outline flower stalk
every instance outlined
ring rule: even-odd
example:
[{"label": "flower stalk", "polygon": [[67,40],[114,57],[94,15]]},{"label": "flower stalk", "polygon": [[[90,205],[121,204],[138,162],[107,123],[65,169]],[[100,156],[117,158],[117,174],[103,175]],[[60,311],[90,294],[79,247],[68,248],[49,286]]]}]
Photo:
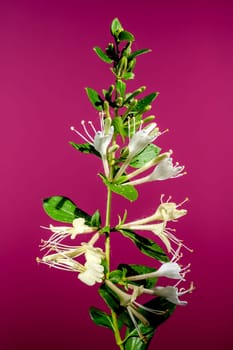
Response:
[{"label": "flower stalk", "polygon": [[[45,228],[50,237],[41,241],[40,247],[44,255],[36,261],[45,265],[65,271],[73,272],[79,281],[90,287],[95,285],[99,286],[99,292],[109,309],[108,313],[92,306],[90,316],[96,324],[109,328],[113,331],[116,344],[120,350],[146,350],[156,330],[174,311],[176,305],[186,305],[188,301],[180,300],[182,296],[194,291],[193,282],[188,289],[180,288],[180,283],[186,282],[186,277],[190,269],[190,263],[182,267],[180,260],[183,256],[182,248],[191,251],[176,234],[176,230],[167,226],[188,214],[186,209],[180,208],[188,199],[178,204],[172,202],[170,197],[164,202],[164,194],[160,198],[160,203],[153,213],[146,217],[138,217],[131,221],[127,220],[128,208],[123,209],[123,218],[117,213],[113,213],[113,193],[131,202],[136,201],[140,195],[135,186],[181,177],[186,174],[183,166],[173,162],[171,150],[163,151],[155,144],[168,130],[161,132],[152,115],[146,116],[147,112],[151,110],[153,101],[157,98],[159,92],[145,93],[147,86],[142,86],[130,92],[126,82],[133,79],[137,56],[150,52],[147,48],[133,51],[134,35],[123,28],[119,20],[115,18],[111,24],[110,31],[114,41],[108,44],[105,50],[95,46],[94,51],[101,60],[110,65],[115,81],[100,93],[89,87],[85,88],[88,98],[99,115],[99,127],[91,121],[82,120],[80,128],[70,127],[82,143],[70,143],[77,150],[85,154],[92,154],[102,161],[100,177],[105,185],[105,219],[103,225],[99,209],[92,214],[81,209],[69,198],[62,196],[54,196],[44,199],[43,207],[48,216],[61,224],[51,224]],[[111,261],[111,236],[119,234],[133,242],[139,251],[151,258],[151,266],[146,266],[135,263],[127,264],[127,258],[131,251],[125,251],[125,260],[115,267]],[[159,285],[159,278],[171,280],[165,286]],[[100,236],[104,239],[103,247],[100,247]],[[114,217],[118,219],[118,224],[113,227]],[[141,302],[142,297],[151,299],[146,302]],[[148,230],[152,235],[152,239],[147,237]],[[99,198],[95,198],[95,203],[99,204]],[[155,241],[159,239],[163,247]],[[122,245],[121,249],[125,249],[126,245]],[[170,285],[176,280],[176,285]]]}]

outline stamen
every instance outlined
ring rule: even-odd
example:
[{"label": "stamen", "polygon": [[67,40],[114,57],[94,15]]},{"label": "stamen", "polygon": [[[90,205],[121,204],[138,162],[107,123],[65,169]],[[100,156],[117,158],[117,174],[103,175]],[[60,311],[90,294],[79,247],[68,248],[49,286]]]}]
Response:
[{"label": "stamen", "polygon": [[[89,140],[77,130],[72,126],[71,125],[70,129],[80,136],[82,139],[88,143],[90,143],[90,140]],[[92,141],[92,138],[91,139]]]},{"label": "stamen", "polygon": [[190,200],[189,199],[187,196],[183,201],[176,206],[177,208],[181,206],[186,202]]},{"label": "stamen", "polygon": [[62,232],[64,233],[54,233],[47,241],[43,240],[41,241],[42,245],[40,246],[41,248],[41,250],[43,250],[50,246],[55,246],[53,245],[59,244],[59,242],[68,237],[69,235],[70,237],[70,233],[66,233]]},{"label": "stamen", "polygon": [[161,132],[161,131],[158,132],[158,136],[160,136],[166,133],[167,132],[169,132],[169,129],[165,129],[165,130]]},{"label": "stamen", "polygon": [[100,121],[101,129],[102,130],[104,130],[104,115],[105,115],[104,111],[100,111],[102,112],[99,112]]},{"label": "stamen", "polygon": [[182,246],[182,244],[179,244],[177,250],[176,250],[174,255],[171,260],[171,262],[173,262],[177,263],[180,259],[180,257],[181,259],[183,255],[184,254],[180,253],[180,250]]},{"label": "stamen", "polygon": [[127,120],[128,124],[128,134],[129,142],[131,138],[130,133],[130,118],[129,116]]},{"label": "stamen", "polygon": [[136,130],[136,123],[134,115],[132,119],[133,121],[133,134],[135,134]]},{"label": "stamen", "polygon": [[91,139],[93,143],[94,141],[93,137],[89,134],[89,133],[86,127],[84,119],[83,121],[82,119],[81,123],[86,134],[90,139],[90,141]]},{"label": "stamen", "polygon": [[146,311],[153,313],[157,315],[163,315],[168,311],[166,310],[167,311],[157,310],[146,307],[145,306],[140,304],[135,301],[134,300],[134,304],[138,306],[140,308]]},{"label": "stamen", "polygon": [[166,202],[163,201],[163,199],[165,196],[165,194],[161,194],[160,199],[161,204],[168,203],[169,203],[172,198],[172,196],[169,196]]},{"label": "stamen", "polygon": [[143,121],[142,119],[140,122],[139,130],[141,130],[142,129]]},{"label": "stamen", "polygon": [[130,307],[128,305],[127,310],[132,321],[134,325],[134,326],[136,329],[140,338],[143,340],[144,338],[143,334],[141,332],[135,319]]},{"label": "stamen", "polygon": [[181,288],[178,293],[180,297],[181,296],[185,294],[190,293],[195,289],[194,284],[195,283],[191,282],[189,289],[185,290],[184,288]]},{"label": "stamen", "polygon": [[95,134],[97,133],[97,131],[94,126],[92,122],[93,121],[88,121],[88,123],[91,127]]},{"label": "stamen", "polygon": [[160,199],[160,201],[163,205],[164,201],[163,203],[163,199],[165,195],[166,194],[161,194]]}]

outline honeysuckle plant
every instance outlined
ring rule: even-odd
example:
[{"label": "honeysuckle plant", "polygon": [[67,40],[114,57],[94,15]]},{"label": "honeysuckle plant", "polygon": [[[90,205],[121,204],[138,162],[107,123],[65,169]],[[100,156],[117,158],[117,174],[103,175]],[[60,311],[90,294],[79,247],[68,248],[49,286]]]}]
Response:
[{"label": "honeysuckle plant", "polygon": [[[41,227],[51,233],[47,239],[41,241],[40,247],[44,255],[36,261],[54,268],[73,272],[81,282],[91,287],[97,284],[99,294],[108,307],[109,313],[94,306],[90,306],[90,317],[97,325],[109,328],[113,332],[117,346],[122,350],[144,350],[148,348],[157,327],[168,319],[178,305],[184,305],[188,302],[182,299],[183,295],[192,292],[194,287],[192,282],[187,285],[186,275],[190,272],[190,263],[183,267],[181,262],[184,252],[191,251],[176,234],[175,228],[169,226],[187,214],[187,210],[183,207],[187,200],[177,204],[169,197],[165,202],[162,194],[151,216],[135,218],[132,222],[127,220],[127,211],[120,213],[112,212],[112,194],[115,193],[132,202],[138,200],[138,186],[151,181],[151,186],[156,186],[156,182],[174,179],[185,175],[184,166],[177,163],[173,164],[172,149],[164,151],[156,144],[167,130],[161,131],[154,120],[155,116],[149,113],[158,94],[157,92],[145,93],[146,87],[142,86],[133,91],[128,90],[127,81],[135,78],[134,70],[138,56],[148,53],[149,49],[134,50],[134,35],[123,28],[119,20],[114,18],[110,27],[112,42],[104,49],[97,46],[93,49],[98,57],[109,66],[113,74],[113,81],[111,85],[99,92],[90,87],[85,88],[89,100],[99,116],[99,125],[95,125],[91,120],[82,120],[80,125],[70,127],[75,134],[75,142],[69,142],[77,151],[98,157],[102,163],[102,171],[99,175],[99,181],[103,181],[106,191],[105,214],[103,219],[98,208],[92,215],[79,208],[70,198],[58,195],[44,199],[43,208],[50,218],[56,220],[47,227]],[[121,235],[132,243],[142,254],[151,257],[150,267],[138,263],[128,265],[127,261],[119,262],[117,266],[112,266],[111,255],[111,235]],[[144,302],[140,301],[142,295]]]}]

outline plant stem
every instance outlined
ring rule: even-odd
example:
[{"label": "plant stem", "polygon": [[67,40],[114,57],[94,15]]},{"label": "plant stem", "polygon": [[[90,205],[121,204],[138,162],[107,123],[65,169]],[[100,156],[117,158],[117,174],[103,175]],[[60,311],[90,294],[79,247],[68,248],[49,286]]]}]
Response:
[{"label": "plant stem", "polygon": [[113,324],[114,329],[114,333],[116,342],[120,349],[120,350],[124,350],[124,347],[122,343],[121,337],[118,326],[117,317],[115,312],[113,311],[111,311]]},{"label": "plant stem", "polygon": [[[123,346],[121,337],[120,332],[118,326],[117,317],[116,313],[112,310],[111,311],[112,319],[113,323],[113,327],[116,344],[119,346],[120,350],[124,350],[124,346]],[[111,220],[111,212],[112,192],[111,190],[108,186],[107,191],[107,196],[106,211],[105,226],[109,228],[110,228]],[[109,278],[110,270],[111,270],[110,263],[110,232],[106,232],[105,234],[106,238],[105,243],[106,264],[107,268],[106,276],[107,280]],[[112,176],[112,167],[110,167],[110,176]]]},{"label": "plant stem", "polygon": [[[106,227],[110,227],[111,206],[112,192],[110,188],[108,186],[107,191],[107,195],[106,214],[106,218],[105,225]],[[106,272],[107,278],[109,277],[110,269],[110,233],[108,232],[106,232],[105,249],[106,258],[107,270],[107,274]]]}]

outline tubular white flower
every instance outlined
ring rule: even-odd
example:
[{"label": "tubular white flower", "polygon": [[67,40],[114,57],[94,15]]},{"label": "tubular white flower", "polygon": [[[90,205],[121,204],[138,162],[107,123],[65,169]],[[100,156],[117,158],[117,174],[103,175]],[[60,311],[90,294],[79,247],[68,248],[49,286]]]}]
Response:
[{"label": "tubular white flower", "polygon": [[187,214],[187,210],[185,209],[176,209],[179,207],[185,202],[189,199],[187,197],[184,201],[177,205],[176,203],[172,202],[161,203],[160,205],[153,216],[154,221],[155,220],[164,221],[173,221]]},{"label": "tubular white flower", "polygon": [[180,177],[181,176],[187,173],[183,172],[184,166],[178,166],[177,162],[173,167],[172,158],[168,157],[170,158],[165,158],[161,160],[152,172],[152,173],[142,178],[129,182],[129,184],[133,185],[133,186],[141,184],[148,182],[159,180],[163,180]]},{"label": "tubular white flower", "polygon": [[95,232],[97,228],[96,227],[92,227],[85,224],[85,219],[83,218],[77,218],[73,220],[72,226],[54,226],[50,224],[50,226],[48,227],[41,227],[53,232],[53,234],[49,239],[48,241],[43,241],[42,249],[43,248],[44,249],[51,245],[52,244],[53,245],[60,242],[64,239],[68,237],[72,238],[70,239],[75,239],[77,235]]},{"label": "tubular white flower", "polygon": [[133,157],[135,156],[144,150],[146,146],[153,142],[157,137],[161,135],[161,133],[157,127],[157,123],[152,123],[142,129],[137,130],[129,141],[128,148],[128,154],[127,159],[126,159],[117,173],[115,177],[115,180],[119,179],[120,177],[124,172],[128,166]]},{"label": "tubular white flower", "polygon": [[126,180],[127,182],[125,184],[131,179],[136,176],[137,176],[142,173],[159,163],[161,162],[161,160],[170,156],[170,154],[169,152],[165,152],[165,153],[160,154],[151,160],[146,163],[140,168],[138,168],[130,173],[127,174],[127,178]]},{"label": "tubular white flower", "polygon": [[173,202],[168,202],[171,198],[170,196],[167,201],[164,204],[163,199],[164,195],[162,193],[161,198],[161,203],[153,215],[151,215],[142,219],[132,221],[121,226],[123,228],[129,228],[129,226],[136,225],[141,225],[153,222],[154,221],[174,221],[179,218],[187,214],[187,210],[185,209],[176,209],[178,208],[189,199],[187,198],[183,201],[181,203],[177,204]]},{"label": "tubular white flower", "polygon": [[173,233],[173,232],[177,230],[171,228],[167,228],[166,226],[167,222],[165,221],[160,223],[146,224],[138,224],[133,222],[124,224],[119,226],[118,228],[121,229],[137,230],[142,231],[149,231],[153,232],[156,236],[160,238],[166,247],[167,251],[172,254],[173,257],[176,257],[176,250],[173,248],[171,243],[173,243],[179,247],[177,248],[183,247],[191,252],[193,251],[185,245],[184,246],[183,241],[176,237]]},{"label": "tubular white flower", "polygon": [[146,127],[137,131],[132,137],[129,142],[128,146],[129,154],[129,158],[131,159],[136,155],[141,152],[144,148],[155,140],[160,134],[159,130],[156,123],[151,123]]},{"label": "tubular white flower", "polygon": [[75,249],[69,249],[66,251],[58,251],[57,253],[51,254],[46,254],[41,258],[43,259],[37,258],[37,262],[42,263],[54,268],[67,271],[76,272],[83,272],[84,270],[84,266],[74,259],[75,258],[83,254],[85,250],[80,248],[84,248],[82,247],[78,247]]},{"label": "tubular white flower", "polygon": [[90,126],[91,130],[94,134],[94,136],[91,135],[88,130],[85,124],[85,123],[84,119],[81,123],[83,127],[85,134],[86,135],[84,135],[77,130],[72,126],[71,125],[71,130],[78,134],[83,140],[90,144],[100,153],[103,163],[105,174],[107,177],[109,174],[109,168],[107,158],[107,150],[109,145],[110,145],[114,132],[114,128],[111,124],[111,119],[109,118],[104,119],[104,114],[102,111],[100,114],[100,118],[101,130],[97,131],[91,121],[87,121]]},{"label": "tubular white flower", "polygon": [[160,287],[160,286],[154,288],[150,290],[144,289],[144,292],[149,294],[153,294],[162,297],[164,297],[169,301],[174,304],[179,305],[185,305],[189,302],[181,300],[180,301],[179,297],[185,294],[190,293],[194,290],[194,286],[192,282],[190,286],[187,290],[186,290],[182,288],[182,289],[179,290],[177,287],[173,286]]},{"label": "tubular white flower", "polygon": [[[78,277],[81,281],[90,286],[94,285],[97,282],[102,282],[104,275],[104,268],[102,265],[102,261],[105,257],[104,251],[100,248],[92,247],[99,237],[97,232],[88,243],[84,242],[79,246],[73,247],[68,245],[62,244],[56,241],[49,242],[45,242],[46,246],[49,250],[41,259],[37,258],[36,260],[41,263],[43,263],[51,267],[63,270],[79,273]],[[75,259],[81,255],[85,255],[86,261],[84,265],[80,263]]]},{"label": "tubular white flower", "polygon": [[100,153],[102,157],[106,157],[107,153],[107,149],[111,142],[113,135],[114,131],[114,127],[112,126],[111,125],[111,121],[108,119],[106,119],[105,124],[103,120],[102,123],[102,130],[100,131],[96,131],[95,137],[94,138],[94,142],[93,144],[96,150]]},{"label": "tubular white flower", "polygon": [[178,162],[174,165],[173,166],[172,160],[173,159],[169,157],[164,159],[156,166],[154,170],[149,176],[149,181],[160,180],[164,180],[166,179],[178,177],[183,175],[185,174],[181,172],[184,170],[184,166],[178,166]]},{"label": "tubular white flower", "polygon": [[185,274],[189,271],[188,269],[190,265],[188,265],[184,268],[182,269],[180,265],[178,263],[170,261],[170,262],[163,263],[159,268],[159,269],[153,272],[138,275],[126,277],[128,281],[136,281],[143,280],[148,278],[152,278],[165,277],[172,279],[184,280],[184,278]]}]

